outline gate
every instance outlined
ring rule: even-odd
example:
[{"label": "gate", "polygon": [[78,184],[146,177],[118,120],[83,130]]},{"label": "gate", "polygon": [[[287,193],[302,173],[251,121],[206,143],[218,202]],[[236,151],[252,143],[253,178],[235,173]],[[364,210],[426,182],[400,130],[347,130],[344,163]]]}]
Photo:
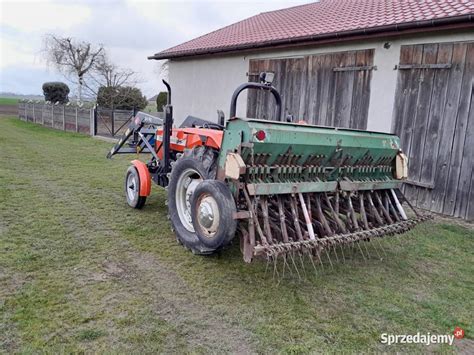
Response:
[{"label": "gate", "polygon": [[135,110],[121,110],[111,109],[96,107],[94,113],[94,120],[95,134],[101,136],[110,137],[121,136],[125,131],[131,119],[135,116],[136,112]]},{"label": "gate", "polygon": [[406,197],[419,207],[448,215],[474,220],[474,177],[473,173],[474,157],[474,99],[473,95],[474,75],[474,42],[464,42],[402,46],[401,51],[394,110],[394,132],[400,136],[403,149],[409,157],[409,179],[405,189]]}]

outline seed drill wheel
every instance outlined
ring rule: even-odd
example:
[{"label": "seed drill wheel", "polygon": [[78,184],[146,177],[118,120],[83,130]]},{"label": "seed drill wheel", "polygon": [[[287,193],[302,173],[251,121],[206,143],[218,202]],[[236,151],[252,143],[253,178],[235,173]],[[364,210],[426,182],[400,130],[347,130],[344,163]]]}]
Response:
[{"label": "seed drill wheel", "polygon": [[232,217],[236,211],[235,202],[231,192],[228,187],[224,182],[216,180],[205,180],[198,184],[193,194],[191,204],[191,214],[194,229],[201,243],[207,247],[217,249],[228,244],[234,237],[237,225],[237,221]]},{"label": "seed drill wheel", "polygon": [[125,181],[125,193],[128,205],[133,208],[140,209],[143,207],[146,201],[146,196],[139,196],[140,184],[140,178],[137,170],[134,166],[130,166],[127,171]]},{"label": "seed drill wheel", "polygon": [[217,154],[214,150],[201,146],[185,151],[183,156],[174,163],[171,174],[168,187],[168,211],[170,220],[179,242],[196,254],[212,254],[216,249],[210,248],[203,244],[196,234],[193,224],[191,206],[192,196],[199,183],[205,180],[214,180],[216,176],[216,166]]}]

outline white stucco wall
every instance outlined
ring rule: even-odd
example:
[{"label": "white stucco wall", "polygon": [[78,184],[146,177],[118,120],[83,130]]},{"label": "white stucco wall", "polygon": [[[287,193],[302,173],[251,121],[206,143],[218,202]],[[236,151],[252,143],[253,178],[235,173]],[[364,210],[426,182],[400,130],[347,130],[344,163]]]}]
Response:
[{"label": "white stucco wall", "polygon": [[[473,29],[461,31],[412,35],[408,37],[390,37],[373,40],[314,46],[308,46],[299,49],[266,51],[233,55],[216,55],[200,58],[170,61],[169,70],[169,78],[173,91],[173,103],[176,123],[178,126],[187,115],[191,115],[212,120],[217,122],[216,109],[224,110],[227,119],[229,115],[230,98],[234,89],[242,83],[248,81],[247,75],[249,60],[257,58],[283,58],[342,51],[366,49],[375,49],[374,64],[377,68],[373,73],[372,77],[368,124],[368,130],[390,132],[392,127],[392,116],[398,71],[393,69],[399,62],[400,49],[401,45],[465,41],[474,41],[474,33]],[[246,94],[244,91],[239,99],[237,114],[245,117],[246,109]],[[391,44],[389,49],[382,48],[387,41]]]},{"label": "white stucco wall", "polygon": [[[171,61],[169,67],[169,79],[172,90],[172,100],[175,122],[177,126],[189,115],[213,121],[217,123],[217,109],[224,111],[227,120],[229,116],[230,98],[235,88],[248,80],[246,74],[248,70],[248,60],[241,56],[216,56],[203,59],[195,59],[180,61]],[[245,116],[246,111],[246,91],[239,96],[237,114],[240,116]]]}]

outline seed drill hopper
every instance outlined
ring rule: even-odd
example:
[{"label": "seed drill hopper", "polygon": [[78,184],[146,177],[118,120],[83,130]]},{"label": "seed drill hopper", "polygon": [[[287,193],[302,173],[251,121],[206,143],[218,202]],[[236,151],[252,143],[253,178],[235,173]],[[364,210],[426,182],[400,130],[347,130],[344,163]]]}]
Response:
[{"label": "seed drill hopper", "polygon": [[212,254],[227,246],[238,237],[245,262],[249,262],[260,256],[274,260],[280,256],[300,254],[320,258],[321,252],[356,244],[362,253],[361,242],[405,232],[428,217],[419,214],[412,208],[409,217],[401,205],[406,201],[398,188],[407,175],[407,158],[401,151],[399,139],[391,134],[308,125],[304,122],[294,123],[236,117],[236,107],[239,94],[246,89],[264,90],[272,94],[275,100],[275,115],[278,120],[281,116],[281,97],[270,83],[246,83],[237,88],[231,99],[230,117],[225,123],[221,113],[218,123],[189,116],[179,128],[173,127],[171,92],[168,84],[169,100],[164,121],[136,116],[126,133],[108,154],[109,159],[113,154],[143,152],[151,154],[149,162],[134,160],[126,175],[125,190],[128,204],[135,208],[142,208],[150,191],[152,181],[166,188],[169,218],[179,243],[196,254]]}]

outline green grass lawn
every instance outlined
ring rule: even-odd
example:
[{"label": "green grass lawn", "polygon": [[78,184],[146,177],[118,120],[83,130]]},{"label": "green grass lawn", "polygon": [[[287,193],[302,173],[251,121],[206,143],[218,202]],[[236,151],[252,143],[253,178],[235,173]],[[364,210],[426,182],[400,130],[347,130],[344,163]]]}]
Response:
[{"label": "green grass lawn", "polygon": [[466,338],[473,339],[473,311],[474,307],[473,268],[474,233],[471,226],[463,226],[445,219],[420,225],[403,237],[382,239],[383,260],[378,258],[373,244],[368,245],[372,257],[366,262],[356,250],[346,249],[346,263],[335,263],[335,269],[319,267],[316,275],[307,261],[304,281],[289,275],[278,283],[265,273],[266,262],[244,264],[237,245],[215,257],[194,256],[177,244],[166,216],[165,191],[155,186],[144,210],[138,211],[127,208],[122,191],[124,173],[132,157],[123,157],[106,160],[105,155],[112,145],[86,136],[55,131],[11,118],[1,118],[0,126],[0,349],[6,352],[178,352],[219,353],[224,352],[259,353],[354,352],[454,351],[450,346],[398,345],[387,346],[380,343],[381,333],[404,334],[428,333],[449,335],[457,325],[466,330]]},{"label": "green grass lawn", "polygon": [[10,98],[0,97],[0,105],[16,105],[18,103],[18,99],[16,98]]}]

